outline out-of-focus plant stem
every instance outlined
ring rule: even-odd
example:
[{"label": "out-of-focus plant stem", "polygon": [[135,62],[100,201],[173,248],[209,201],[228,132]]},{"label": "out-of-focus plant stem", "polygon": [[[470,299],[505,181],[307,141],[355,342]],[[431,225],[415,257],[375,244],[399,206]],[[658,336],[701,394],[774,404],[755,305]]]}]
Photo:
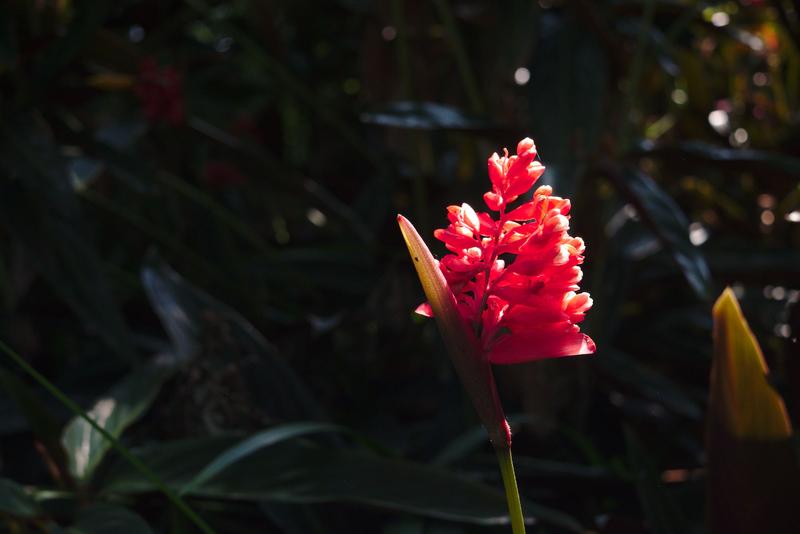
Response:
[{"label": "out-of-focus plant stem", "polygon": [[510,446],[503,445],[495,447],[504,485],[505,492],[508,505],[513,534],[525,534],[525,527],[524,516],[522,512],[521,502],[517,485]]},{"label": "out-of-focus plant stem", "polygon": [[455,55],[456,61],[462,81],[470,103],[471,110],[476,113],[482,113],[484,109],[477,81],[473,71],[470,65],[467,53],[450,6],[447,0],[433,0],[446,31]]},{"label": "out-of-focus plant stem", "polygon": [[403,0],[392,0],[391,5],[392,18],[397,32],[396,37],[396,51],[398,70],[400,81],[400,90],[402,98],[410,98],[411,93],[412,83],[408,42],[408,34],[405,19],[405,13]]},{"label": "out-of-focus plant stem", "polygon": [[179,496],[174,492],[147,466],[94,420],[90,417],[73,401],[63,392],[35,369],[23,358],[1,340],[0,349],[39,384],[59,401],[63,405],[77,416],[84,420],[116,449],[118,453],[140,473],[157,487],[177,509],[181,511],[198,529],[207,534],[214,534],[214,530]]},{"label": "out-of-focus plant stem", "polygon": [[[412,195],[418,224],[423,234],[429,234],[432,230],[428,214],[428,189],[425,176],[431,176],[433,166],[429,155],[432,151],[430,140],[426,132],[418,130],[412,134],[419,158],[419,164],[413,176],[412,183]],[[396,58],[400,80],[399,89],[400,98],[407,100],[413,99],[413,81],[408,37],[409,33],[406,21],[404,0],[392,0],[391,4],[392,16],[397,35],[396,42]]]},{"label": "out-of-focus plant stem", "polygon": [[631,123],[635,116],[638,106],[638,88],[644,69],[644,62],[647,50],[647,37],[651,30],[653,23],[655,11],[655,0],[647,0],[642,16],[642,20],[638,37],[636,50],[630,70],[627,82],[627,101],[623,111],[625,114],[621,123],[621,133],[620,137],[621,143],[620,147],[626,152],[631,145],[630,133],[632,125]]}]

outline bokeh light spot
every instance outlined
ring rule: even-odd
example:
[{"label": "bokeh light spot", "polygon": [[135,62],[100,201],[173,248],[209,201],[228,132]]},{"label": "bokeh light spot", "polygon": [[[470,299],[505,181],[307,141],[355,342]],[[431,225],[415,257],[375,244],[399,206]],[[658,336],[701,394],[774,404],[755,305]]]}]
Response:
[{"label": "bokeh light spot", "polygon": [[530,72],[526,67],[520,67],[515,70],[514,76],[514,80],[517,85],[524,85],[528,83],[530,79]]}]

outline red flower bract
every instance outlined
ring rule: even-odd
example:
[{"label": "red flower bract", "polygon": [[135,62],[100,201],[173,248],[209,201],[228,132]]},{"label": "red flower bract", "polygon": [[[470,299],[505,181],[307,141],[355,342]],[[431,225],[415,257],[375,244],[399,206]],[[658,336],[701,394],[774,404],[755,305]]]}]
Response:
[{"label": "red flower bract", "polygon": [[[536,159],[537,154],[534,142],[527,137],[518,143],[516,156],[492,154],[487,163],[493,188],[483,196],[490,210],[498,212],[497,219],[488,213],[475,211],[469,204],[447,207],[449,226],[433,233],[451,251],[438,264],[456,298],[459,314],[471,325],[480,341],[483,354],[494,364],[510,364],[546,358],[594,353],[596,344],[577,327],[592,304],[588,293],[578,293],[585,247],[582,239],[568,235],[570,201],[553,195],[550,186],[538,186],[531,199],[509,210],[509,204],[531,189],[545,169]],[[423,303],[416,312],[431,317],[431,307]]]}]

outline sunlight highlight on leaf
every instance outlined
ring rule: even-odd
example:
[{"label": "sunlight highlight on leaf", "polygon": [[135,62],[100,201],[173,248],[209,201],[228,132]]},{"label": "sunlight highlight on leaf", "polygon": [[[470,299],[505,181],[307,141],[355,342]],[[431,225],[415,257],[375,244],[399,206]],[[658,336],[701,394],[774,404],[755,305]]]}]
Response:
[{"label": "sunlight highlight on leaf", "polygon": [[727,430],[737,437],[761,440],[788,438],[791,434],[791,428],[783,401],[767,380],[768,369],[757,341],[743,316],[735,295],[730,288],[726,288],[713,307],[714,327],[714,355],[711,378],[710,413],[724,422]]},{"label": "sunlight highlight on leaf", "polygon": [[733,291],[728,287],[719,298],[713,308],[714,326],[714,355],[712,364],[706,446],[707,460],[707,514],[709,530],[712,534],[749,534],[755,532],[786,534],[800,532],[800,516],[796,513],[800,505],[800,467],[791,434],[791,428],[783,400],[766,379],[768,370],[759,346],[742,313]]}]

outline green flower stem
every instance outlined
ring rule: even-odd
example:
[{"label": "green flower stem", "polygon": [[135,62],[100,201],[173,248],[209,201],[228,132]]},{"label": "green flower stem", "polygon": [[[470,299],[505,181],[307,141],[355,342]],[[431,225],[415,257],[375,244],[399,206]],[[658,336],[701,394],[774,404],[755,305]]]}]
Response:
[{"label": "green flower stem", "polygon": [[525,534],[525,524],[516,479],[510,447],[504,446],[495,448],[503,480],[506,497],[507,499],[513,534]]},{"label": "green flower stem", "polygon": [[55,385],[42,375],[18,354],[1,340],[0,343],[0,350],[6,354],[30,376],[77,416],[85,420],[90,426],[104,437],[118,452],[128,462],[159,489],[177,509],[181,511],[187,518],[205,534],[214,534],[214,530],[179,496],[170,489],[162,480],[139,459],[108,432],[100,426],[90,417],[73,401]]}]

